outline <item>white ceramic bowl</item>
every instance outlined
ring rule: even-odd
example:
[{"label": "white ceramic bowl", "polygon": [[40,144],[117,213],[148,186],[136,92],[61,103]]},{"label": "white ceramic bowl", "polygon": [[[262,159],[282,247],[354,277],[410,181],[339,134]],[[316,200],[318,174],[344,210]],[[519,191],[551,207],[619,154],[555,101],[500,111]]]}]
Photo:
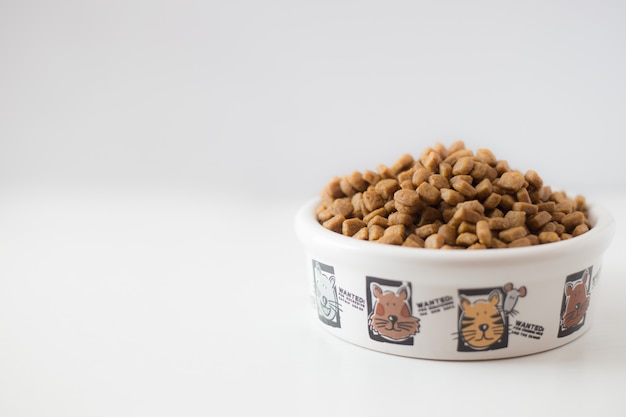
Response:
[{"label": "white ceramic bowl", "polygon": [[589,327],[593,319],[597,287],[601,273],[602,257],[613,237],[615,226],[612,216],[606,209],[591,205],[589,219],[593,227],[587,233],[568,240],[529,247],[479,250],[449,250],[403,247],[358,240],[327,230],[317,222],[315,215],[318,199],[309,202],[300,209],[295,220],[296,232],[306,251],[306,271],[315,313],[324,328],[341,339],[372,350],[411,357],[447,360],[481,360],[512,357],[531,354],[559,347],[581,336]]}]

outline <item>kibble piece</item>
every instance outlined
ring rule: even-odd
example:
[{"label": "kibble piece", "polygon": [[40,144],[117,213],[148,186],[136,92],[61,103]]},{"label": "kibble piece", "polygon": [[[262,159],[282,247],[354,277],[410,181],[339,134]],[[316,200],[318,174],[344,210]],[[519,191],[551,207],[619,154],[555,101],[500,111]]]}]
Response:
[{"label": "kibble piece", "polygon": [[492,183],[490,179],[485,178],[479,182],[475,187],[477,193],[476,196],[479,199],[484,199],[491,195],[493,191]]},{"label": "kibble piece", "polygon": [[443,188],[440,192],[441,199],[448,204],[455,207],[458,203],[465,201],[465,197],[459,192],[453,189]]},{"label": "kibble piece", "polygon": [[584,223],[577,225],[571,233],[573,237],[578,236],[589,231],[589,227]]},{"label": "kibble piece", "polygon": [[538,173],[533,170],[528,170],[525,175],[525,179],[529,184],[532,187],[536,189],[541,189],[543,186],[543,182],[542,178],[538,175]]},{"label": "kibble piece", "polygon": [[376,241],[380,239],[384,234],[385,230],[382,226],[374,225],[372,226],[368,226],[369,234],[368,240],[372,241]]},{"label": "kibble piece", "polygon": [[512,248],[513,247],[524,247],[531,246],[532,244],[531,240],[527,237],[522,237],[517,239],[516,239],[508,243],[508,247]]},{"label": "kibble piece", "polygon": [[491,217],[487,219],[487,222],[490,230],[498,231],[508,229],[511,227],[510,220],[504,217]]},{"label": "kibble piece", "polygon": [[460,207],[455,213],[454,217],[460,221],[464,221],[476,224],[482,217],[481,213],[475,210],[469,209],[465,207]]},{"label": "kibble piece", "polygon": [[502,197],[500,194],[495,193],[491,193],[483,202],[483,207],[484,205],[485,209],[490,210],[494,209],[500,205]]},{"label": "kibble piece", "polygon": [[433,174],[428,178],[428,183],[439,190],[443,188],[450,188],[450,185],[447,177],[443,175],[439,174]]},{"label": "kibble piece", "polygon": [[365,206],[367,210],[371,212],[384,206],[385,201],[382,196],[375,191],[365,191],[362,196],[362,201]]},{"label": "kibble piece", "polygon": [[542,228],[550,222],[552,218],[552,216],[549,212],[545,211],[541,211],[534,215],[528,219],[527,224],[530,228],[534,230],[538,230]]},{"label": "kibble piece", "polygon": [[380,175],[370,170],[366,170],[363,174],[362,178],[368,183],[371,185],[375,185],[381,179]]},{"label": "kibble piece", "polygon": [[467,233],[463,233],[459,234],[456,240],[456,244],[462,246],[469,246],[477,242],[478,238],[476,234],[465,232]]},{"label": "kibble piece", "polygon": [[452,226],[448,224],[443,224],[438,228],[437,233],[438,234],[444,238],[445,244],[452,245],[456,244],[457,233],[456,229]]},{"label": "kibble piece", "polygon": [[476,223],[476,235],[479,242],[487,247],[490,247],[492,243],[492,234],[487,220],[481,220]]},{"label": "kibble piece", "polygon": [[428,181],[429,178],[431,174],[430,171],[423,167],[420,167],[415,170],[412,179],[413,184],[417,187],[418,186],[422,183]]},{"label": "kibble piece", "polygon": [[324,190],[324,194],[325,193],[332,198],[340,198],[344,196],[343,192],[341,189],[340,183],[342,179],[338,177],[334,177],[328,184]]},{"label": "kibble piece", "polygon": [[517,239],[524,237],[529,233],[526,228],[522,226],[513,227],[499,232],[498,237],[506,243],[510,243]]},{"label": "kibble piece", "polygon": [[436,224],[432,223],[433,224],[427,224],[420,227],[415,230],[415,234],[420,237],[420,238],[425,239],[429,236],[437,232],[439,228],[440,227]]},{"label": "kibble piece", "polygon": [[567,214],[562,218],[561,222],[565,227],[566,231],[571,232],[576,227],[581,224],[584,224],[585,218],[584,214],[580,211],[576,211],[571,213]]},{"label": "kibble piece", "polygon": [[396,175],[401,172],[407,169],[413,165],[414,161],[413,157],[409,154],[404,154],[390,167],[391,171]]},{"label": "kibble piece", "polygon": [[423,248],[425,247],[425,243],[423,239],[419,238],[418,236],[414,234],[410,234],[405,240],[402,245],[402,246],[406,246],[419,248]]},{"label": "kibble piece", "polygon": [[552,231],[547,231],[545,232],[540,232],[538,236],[540,243],[544,244],[545,243],[551,243],[555,242],[560,241],[560,237],[559,236],[556,232]]},{"label": "kibble piece", "polygon": [[450,178],[452,175],[452,167],[449,163],[445,162],[441,162],[439,166],[439,174],[445,177],[446,178]]},{"label": "kibble piece", "polygon": [[399,203],[406,206],[412,207],[416,206],[420,204],[420,196],[417,191],[411,190],[402,189],[394,192],[394,200]]},{"label": "kibble piece", "polygon": [[452,175],[467,175],[471,173],[474,167],[474,161],[473,156],[465,156],[458,159],[457,160],[452,167]]},{"label": "kibble piece", "polygon": [[429,248],[438,249],[443,247],[445,243],[445,241],[443,237],[435,233],[436,234],[429,235],[425,240],[425,248]]},{"label": "kibble piece", "polygon": [[434,204],[438,203],[441,196],[440,190],[428,183],[429,182],[424,182],[418,186],[417,191],[419,195],[419,199],[423,201],[428,204],[434,205]]},{"label": "kibble piece", "polygon": [[463,221],[458,225],[457,230],[458,235],[459,234],[466,233],[476,233],[476,224],[465,221]]},{"label": "kibble piece", "polygon": [[526,222],[526,213],[522,211],[510,211],[506,213],[504,217],[509,220],[510,227],[514,227],[523,226]]},{"label": "kibble piece", "polygon": [[375,186],[375,191],[383,197],[383,199],[389,199],[393,196],[396,191],[400,189],[398,181],[394,179],[388,178],[390,179],[383,179],[378,182]]},{"label": "kibble piece", "polygon": [[493,153],[488,149],[481,148],[476,150],[476,159],[480,161],[493,167],[497,166],[496,165],[497,160]]},{"label": "kibble piece", "polygon": [[361,240],[368,240],[369,238],[368,228],[367,227],[363,227],[365,228],[362,228],[352,236],[353,238]]},{"label": "kibble piece", "polygon": [[372,219],[377,216],[386,217],[387,215],[387,211],[382,207],[372,211],[365,216],[364,216],[363,220],[367,223],[369,223],[371,219]]},{"label": "kibble piece", "polygon": [[524,176],[520,172],[514,171],[509,171],[511,172],[506,172],[502,174],[498,183],[500,187],[504,189],[512,192],[516,192],[520,190],[524,184],[525,180]]},{"label": "kibble piece", "polygon": [[366,223],[367,226],[370,227],[377,225],[382,227],[385,228],[389,226],[389,219],[380,215],[376,215],[368,221]]},{"label": "kibble piece", "polygon": [[527,188],[521,188],[516,194],[517,201],[520,202],[529,204],[533,203]]},{"label": "kibble piece", "polygon": [[348,199],[343,198],[339,199],[336,199],[332,204],[329,210],[334,216],[340,215],[344,217],[348,217],[353,212],[354,208],[351,202]]},{"label": "kibble piece", "polygon": [[398,173],[398,174],[396,178],[401,185],[402,185],[402,183],[407,181],[412,182],[412,179],[415,172],[415,168],[411,168]]},{"label": "kibble piece", "polygon": [[396,225],[403,225],[407,226],[413,223],[414,221],[414,217],[408,214],[403,213],[399,212],[394,212],[389,215],[388,220],[388,224],[389,226]]},{"label": "kibble piece", "polygon": [[532,203],[520,202],[519,201],[514,203],[511,207],[512,211],[518,211],[526,213],[529,216],[537,214],[539,210],[537,205],[531,204]]},{"label": "kibble piece", "polygon": [[345,217],[341,215],[337,215],[324,222],[323,225],[326,228],[332,231],[337,233],[341,233],[342,231],[342,225],[345,220]]},{"label": "kibble piece", "polygon": [[[451,180],[451,184],[453,188],[465,197],[470,198],[470,199],[475,197],[477,193],[476,189],[469,183],[466,180],[454,181]],[[452,178],[458,178],[458,176]]]},{"label": "kibble piece", "polygon": [[438,166],[442,161],[442,160],[441,156],[437,153],[433,151],[432,151],[422,160],[421,161],[424,167],[431,172],[435,171]]},{"label": "kibble piece", "polygon": [[352,236],[362,229],[366,227],[366,223],[362,220],[357,218],[351,218],[345,220],[342,224],[342,234],[348,236]]}]

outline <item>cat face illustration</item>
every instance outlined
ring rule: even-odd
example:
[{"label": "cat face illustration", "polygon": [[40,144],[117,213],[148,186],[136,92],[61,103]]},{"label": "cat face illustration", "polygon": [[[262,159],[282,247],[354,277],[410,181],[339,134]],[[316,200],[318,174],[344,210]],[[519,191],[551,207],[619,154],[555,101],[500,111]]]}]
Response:
[{"label": "cat face illustration", "polygon": [[589,304],[589,297],[587,291],[587,283],[589,278],[589,274],[586,270],[581,280],[574,282],[568,282],[565,287],[566,299],[566,305],[562,320],[562,327],[567,328],[578,325],[582,321],[587,311]]},{"label": "cat face illustration", "polygon": [[334,275],[330,275],[323,272],[319,264],[316,264],[314,268],[315,281],[314,282],[317,309],[319,316],[331,321],[337,317],[338,311],[338,302]]},{"label": "cat face illustration", "polygon": [[409,289],[405,286],[398,288],[396,292],[389,291],[385,291],[378,285],[372,282],[371,286],[372,292],[375,298],[375,303],[369,320],[370,326],[374,331],[383,337],[390,340],[397,341],[404,340],[418,333],[419,329],[419,319],[412,316],[409,307],[407,300],[409,296]]},{"label": "cat face illustration", "polygon": [[472,303],[469,299],[461,295],[460,298],[460,304],[462,311],[459,324],[460,330],[460,336],[465,344],[476,350],[481,350],[486,349],[499,342],[505,331],[505,326],[503,317],[498,305],[500,301],[500,295],[498,291],[494,290],[489,295],[487,300],[477,300]]}]

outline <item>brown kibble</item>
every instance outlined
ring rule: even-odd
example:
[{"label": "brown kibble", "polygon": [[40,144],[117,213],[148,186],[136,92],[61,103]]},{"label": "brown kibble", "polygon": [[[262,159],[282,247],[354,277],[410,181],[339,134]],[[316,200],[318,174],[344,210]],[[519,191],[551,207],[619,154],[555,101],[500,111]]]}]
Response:
[{"label": "brown kibble", "polygon": [[538,175],[538,173],[533,170],[530,170],[526,172],[525,176],[525,180],[528,182],[529,186],[530,186],[537,190],[542,188],[543,186],[543,182],[542,178]]},{"label": "brown kibble", "polygon": [[345,216],[337,215],[323,223],[323,226],[329,230],[330,230],[337,233],[342,233],[342,224],[345,220]]},{"label": "brown kibble", "polygon": [[353,212],[354,208],[352,204],[349,200],[345,198],[336,199],[332,204],[329,210],[334,216],[340,215],[344,217],[348,217]]},{"label": "brown kibble", "polygon": [[439,225],[432,223],[431,224],[427,224],[420,227],[415,230],[415,234],[421,238],[424,239],[433,234],[438,232],[439,226]]},{"label": "brown kibble", "polygon": [[380,239],[384,234],[385,229],[381,226],[375,225],[371,226],[368,226],[369,234],[368,239],[371,241],[376,241]]},{"label": "brown kibble", "polygon": [[562,218],[561,222],[565,227],[566,231],[571,232],[576,227],[581,224],[584,224],[585,218],[584,214],[580,211],[576,211],[571,213],[567,214]]},{"label": "brown kibble", "polygon": [[481,220],[476,223],[476,235],[479,242],[487,247],[490,247],[492,243],[492,235],[491,231],[489,227],[489,222],[486,220]]},{"label": "brown kibble", "polygon": [[423,167],[420,167],[415,170],[412,179],[413,184],[417,187],[418,186],[422,183],[428,181],[429,178],[431,174],[430,171]]},{"label": "brown kibble", "polygon": [[371,212],[384,206],[385,202],[381,195],[374,191],[365,191],[362,196],[362,202],[367,209],[367,210]]},{"label": "brown kibble", "polygon": [[363,227],[365,228],[362,228],[352,236],[353,238],[361,240],[368,240],[369,238],[368,228],[367,227]]},{"label": "brown kibble", "polygon": [[445,244],[452,245],[456,244],[457,233],[456,229],[452,226],[448,224],[443,224],[438,228],[437,233],[438,234],[444,238]]},{"label": "brown kibble", "polygon": [[571,233],[573,237],[575,237],[585,233],[589,231],[589,227],[584,223],[577,225]]},{"label": "brown kibble", "polygon": [[489,149],[485,149],[481,148],[482,149],[477,149],[476,154],[476,159],[495,168],[497,160],[493,153]]},{"label": "brown kibble", "polygon": [[552,231],[548,231],[544,232],[541,232],[538,236],[540,243],[544,244],[547,243],[551,243],[556,242],[561,240],[559,236],[556,232]]},{"label": "brown kibble", "polygon": [[357,218],[350,218],[343,221],[342,226],[342,234],[348,236],[352,236],[362,229],[366,227],[366,223],[362,220]]},{"label": "brown kibble", "polygon": [[[470,199],[475,197],[477,193],[476,189],[472,185],[466,181],[462,180],[458,181],[452,181],[451,179],[451,184],[453,188],[465,197]],[[458,176],[452,178],[458,178]]]},{"label": "brown kibble", "polygon": [[525,212],[521,211],[510,211],[506,213],[504,217],[509,221],[510,227],[515,227],[522,226],[526,223],[526,219],[527,217]]},{"label": "brown kibble", "polygon": [[509,248],[518,247],[523,247],[532,246],[532,244],[531,240],[527,237],[523,237],[516,239],[509,243],[508,242],[508,246]]},{"label": "brown kibble", "polygon": [[446,176],[439,174],[433,174],[428,178],[428,183],[439,190],[443,188],[450,188],[450,185],[448,180]]},{"label": "brown kibble", "polygon": [[418,236],[414,234],[410,234],[405,240],[402,245],[402,246],[406,246],[419,248],[423,248],[425,247],[425,243],[423,239],[419,238]]},{"label": "brown kibble", "polygon": [[452,175],[469,175],[474,167],[474,160],[472,156],[459,157],[452,167]]},{"label": "brown kibble", "polygon": [[574,238],[589,231],[593,225],[587,217],[588,209],[584,196],[570,197],[563,191],[553,191],[534,170],[529,170],[524,174],[511,168],[506,160],[498,160],[489,149],[478,149],[474,154],[461,140],[446,148],[440,142],[424,150],[418,160],[405,153],[390,166],[379,164],[375,170],[355,171],[342,177],[333,177],[319,195],[320,201],[315,211],[316,220],[326,229],[358,239],[417,248],[460,249],[480,249],[514,247],[536,245]]},{"label": "brown kibble", "polygon": [[399,191],[400,187],[398,181],[394,179],[381,179],[375,186],[375,191],[382,197],[386,200],[391,198],[398,189]]},{"label": "brown kibble", "polygon": [[511,227],[510,220],[504,217],[492,217],[487,219],[487,222],[490,230],[498,231],[508,229]]},{"label": "brown kibble", "polygon": [[552,220],[552,216],[549,212],[545,211],[541,211],[534,215],[528,219],[527,224],[532,230],[538,230],[542,228],[546,225]]},{"label": "brown kibble", "polygon": [[526,213],[529,216],[537,214],[539,210],[537,205],[531,204],[532,203],[520,202],[516,202],[511,207],[512,211],[518,211]]},{"label": "brown kibble", "polygon": [[429,236],[425,239],[425,248],[429,248],[436,249],[442,248],[444,246],[445,242],[444,238],[436,233]]},{"label": "brown kibble", "polygon": [[463,233],[459,234],[456,240],[456,244],[462,246],[469,246],[477,242],[478,238],[476,234],[465,232],[467,233]]},{"label": "brown kibble", "polygon": [[450,205],[455,206],[459,203],[465,201],[465,197],[459,192],[453,189],[443,188],[440,192],[441,199],[445,202]]},{"label": "brown kibble", "polygon": [[420,196],[417,191],[411,190],[402,189],[394,192],[394,200],[399,203],[406,206],[413,207],[420,205]]},{"label": "brown kibble", "polygon": [[525,180],[524,176],[520,172],[514,171],[509,171],[511,172],[506,172],[501,175],[499,183],[498,182],[499,186],[507,190],[512,192],[516,192],[520,190],[524,184]]},{"label": "brown kibble", "polygon": [[527,236],[528,232],[526,228],[522,226],[516,226],[506,230],[500,231],[498,235],[499,239],[507,243],[510,243],[515,240]]},{"label": "brown kibble", "polygon": [[389,215],[388,220],[388,224],[389,226],[396,225],[403,225],[407,226],[413,223],[414,219],[414,217],[408,214],[403,213],[399,212],[394,212]]},{"label": "brown kibble", "polygon": [[419,199],[425,202],[425,203],[433,205],[437,203],[441,197],[440,190],[428,183],[429,182],[424,182],[419,185],[416,191],[419,195]]},{"label": "brown kibble", "polygon": [[500,194],[495,193],[491,193],[483,202],[483,207],[484,205],[485,209],[490,210],[494,209],[500,205],[502,197]]},{"label": "brown kibble", "polygon": [[409,154],[404,154],[390,167],[391,171],[396,175],[401,172],[407,169],[413,165],[414,161],[413,157]]}]

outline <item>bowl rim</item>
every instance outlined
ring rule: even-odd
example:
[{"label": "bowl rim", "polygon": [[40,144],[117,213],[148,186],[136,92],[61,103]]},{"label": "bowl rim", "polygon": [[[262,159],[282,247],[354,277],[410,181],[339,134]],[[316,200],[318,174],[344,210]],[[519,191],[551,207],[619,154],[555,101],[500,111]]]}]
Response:
[{"label": "bowl rim", "polygon": [[600,254],[607,248],[611,241],[615,232],[615,221],[609,210],[601,205],[588,203],[589,211],[589,220],[593,226],[589,231],[581,235],[565,240],[525,247],[475,250],[458,249],[444,250],[440,249],[408,247],[388,244],[384,244],[356,239],[324,228],[316,219],[315,210],[321,198],[313,198],[302,205],[296,214],[294,225],[296,233],[301,243],[307,248],[328,249],[356,252],[361,256],[371,256],[379,258],[392,258],[403,261],[425,261],[441,263],[482,263],[486,261],[493,262],[518,262],[530,259],[550,258],[556,256],[561,256],[573,250],[588,247],[590,251]]}]

